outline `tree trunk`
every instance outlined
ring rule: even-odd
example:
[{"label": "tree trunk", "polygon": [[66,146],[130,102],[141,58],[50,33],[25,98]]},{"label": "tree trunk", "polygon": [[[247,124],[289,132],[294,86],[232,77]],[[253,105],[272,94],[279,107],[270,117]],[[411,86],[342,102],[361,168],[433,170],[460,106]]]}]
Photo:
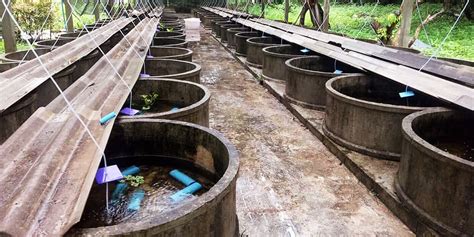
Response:
[{"label": "tree trunk", "polygon": [[322,25],[322,29],[320,29],[324,32],[327,32],[329,28],[329,22],[330,4],[330,0],[324,0],[323,11],[323,16],[324,14]]},{"label": "tree trunk", "polygon": [[284,20],[287,24],[288,23],[289,13],[289,0],[284,0],[285,2],[285,9]]},{"label": "tree trunk", "polygon": [[410,41],[410,35],[409,37],[410,32],[412,17],[413,9],[415,1],[413,0],[403,0],[403,1],[401,5],[401,22],[397,37],[396,42],[397,45],[403,47],[407,47]]},{"label": "tree trunk", "polygon": [[451,9],[452,5],[452,0],[444,0],[443,5],[443,9],[444,7],[445,11],[449,11],[447,10]]},{"label": "tree trunk", "polygon": [[1,14],[5,14],[3,15],[2,24],[2,32],[4,43],[5,53],[14,52],[17,50],[16,45],[16,41],[14,32],[14,28],[15,28],[10,15],[6,12],[6,8],[8,8],[12,13],[11,6],[11,1],[5,0],[6,5],[0,2],[0,10]]}]

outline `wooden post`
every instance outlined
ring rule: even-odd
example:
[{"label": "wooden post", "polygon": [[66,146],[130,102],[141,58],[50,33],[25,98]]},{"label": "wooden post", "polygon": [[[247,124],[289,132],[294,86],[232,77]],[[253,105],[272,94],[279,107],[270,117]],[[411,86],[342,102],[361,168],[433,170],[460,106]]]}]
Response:
[{"label": "wooden post", "polygon": [[0,11],[4,16],[2,20],[2,34],[4,43],[5,53],[14,52],[17,50],[16,46],[16,42],[14,30],[15,28],[12,21],[11,17],[6,11],[7,6],[12,13],[11,8],[11,1],[7,0],[6,1],[7,5],[6,7],[3,3],[3,1],[0,5]]},{"label": "wooden post", "polygon": [[101,20],[100,19],[100,11],[101,3],[99,1],[101,0],[96,0],[96,3],[97,5],[94,11],[95,19],[97,21]]},{"label": "wooden post", "polygon": [[398,46],[407,47],[409,43],[410,39],[409,35],[410,31],[413,10],[414,6],[414,1],[416,0],[403,0],[401,7],[401,20],[400,27],[398,33],[397,41],[396,41]]},{"label": "wooden post", "polygon": [[322,29],[320,29],[324,32],[327,32],[329,28],[329,22],[330,4],[330,0],[324,0],[323,11],[323,16]]},{"label": "wooden post", "polygon": [[288,23],[289,13],[289,0],[285,0],[285,11],[284,20],[287,24]]},{"label": "wooden post", "polygon": [[69,0],[63,0],[63,3],[65,7],[66,19],[67,22],[66,23],[67,31],[69,32],[73,32],[74,30],[73,18],[71,4],[70,6]]}]

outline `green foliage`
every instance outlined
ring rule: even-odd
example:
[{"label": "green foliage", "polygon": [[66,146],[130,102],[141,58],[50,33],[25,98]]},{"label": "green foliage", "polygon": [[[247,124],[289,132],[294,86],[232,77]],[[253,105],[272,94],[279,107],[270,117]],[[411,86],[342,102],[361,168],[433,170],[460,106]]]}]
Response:
[{"label": "green foliage", "polygon": [[169,32],[173,32],[175,30],[172,28],[167,28],[166,31]]},{"label": "green foliage", "polygon": [[387,14],[389,15],[375,17],[374,19],[377,25],[376,32],[378,39],[382,40],[382,42],[388,43],[393,38],[394,34],[394,33],[398,31],[398,24],[401,18],[393,13]]},{"label": "green foliage", "polygon": [[24,32],[32,37],[40,35],[43,31],[45,29],[51,28],[55,19],[55,14],[49,14],[51,6],[51,0],[41,0],[41,1],[26,3],[21,2],[17,2],[13,4],[13,13],[15,17],[19,23]]},{"label": "green foliage", "polygon": [[142,184],[144,183],[144,177],[142,176],[127,175],[119,182],[123,183],[126,183],[131,186],[134,187],[138,187]]},{"label": "green foliage", "polygon": [[[348,37],[374,40],[378,40],[378,35],[371,29],[370,24],[374,18],[386,18],[382,20],[389,22],[393,20],[393,16],[388,16],[400,8],[400,4],[376,5],[372,3],[361,5],[336,3],[331,5],[329,21],[331,27],[330,31],[348,36]],[[463,17],[457,25],[444,45],[438,56],[443,57],[457,58],[469,60],[474,60],[474,45],[471,40],[474,39],[474,23]],[[426,36],[423,31],[420,35],[420,40],[433,46],[434,49],[421,52],[427,55],[431,55],[440,44],[454,22],[456,18],[451,15],[444,15],[425,26],[429,39]],[[412,35],[420,23],[420,19],[424,20],[428,14],[433,14],[442,8],[442,3],[425,3],[420,6],[420,17],[416,8],[414,9],[411,31]],[[275,5],[271,4],[265,6],[265,19],[284,20],[284,4]],[[301,9],[301,5],[294,3],[290,4],[289,21],[293,24],[297,19]],[[249,5],[249,13],[255,15],[261,15],[261,4]],[[305,25],[310,26],[311,24],[309,12],[305,19]],[[242,10],[246,10],[240,4]]]},{"label": "green foliage", "polygon": [[157,101],[158,97],[158,93],[152,92],[150,94],[140,95],[140,96],[142,99],[142,110],[145,111],[150,110],[154,103]]}]

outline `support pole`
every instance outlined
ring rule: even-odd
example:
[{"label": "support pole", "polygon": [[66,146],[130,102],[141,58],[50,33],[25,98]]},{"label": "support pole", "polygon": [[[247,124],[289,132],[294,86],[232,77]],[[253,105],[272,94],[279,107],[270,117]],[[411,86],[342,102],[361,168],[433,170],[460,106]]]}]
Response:
[{"label": "support pole", "polygon": [[[63,0],[64,8],[65,6],[66,19],[67,23],[66,21],[67,31],[69,32],[73,32],[74,30],[73,18],[72,13],[72,9],[70,3],[69,5],[69,0]],[[69,17],[70,16],[72,17]]]},{"label": "support pole", "polygon": [[288,23],[289,13],[289,0],[285,0],[285,11],[284,20],[287,24]]},{"label": "support pole", "polygon": [[101,8],[100,0],[96,0],[97,7],[94,10],[95,20],[98,21],[100,20],[100,6]]},{"label": "support pole", "polygon": [[409,35],[411,26],[413,7],[414,9],[414,1],[416,0],[403,0],[401,7],[401,22],[400,27],[398,33],[397,42],[398,46],[405,47],[407,47],[409,43],[410,39]]},{"label": "support pole", "polygon": [[4,16],[2,20],[2,34],[4,43],[5,53],[14,52],[17,50],[16,46],[16,42],[14,30],[14,26],[12,20],[10,16],[6,11],[7,6],[10,11],[11,11],[11,1],[7,0],[6,1],[6,7],[2,2],[0,5],[0,11],[3,15]]},{"label": "support pole", "polygon": [[330,0],[324,0],[323,11],[323,15],[322,30],[323,32],[327,32],[329,28],[329,22],[330,4]]}]

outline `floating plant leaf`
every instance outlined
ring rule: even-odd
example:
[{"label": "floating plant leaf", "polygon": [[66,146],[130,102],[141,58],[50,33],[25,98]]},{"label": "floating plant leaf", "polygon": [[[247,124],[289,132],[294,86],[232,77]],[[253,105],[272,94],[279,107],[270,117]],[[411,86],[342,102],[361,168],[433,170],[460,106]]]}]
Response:
[{"label": "floating plant leaf", "polygon": [[131,186],[134,187],[138,187],[142,184],[144,183],[144,177],[142,176],[126,175],[123,180],[119,181],[122,183],[127,183]]},{"label": "floating plant leaf", "polygon": [[145,111],[150,110],[152,105],[155,103],[158,98],[158,93],[154,92],[149,93],[151,94],[140,95],[140,96],[142,99],[143,104],[142,106],[142,110]]}]

